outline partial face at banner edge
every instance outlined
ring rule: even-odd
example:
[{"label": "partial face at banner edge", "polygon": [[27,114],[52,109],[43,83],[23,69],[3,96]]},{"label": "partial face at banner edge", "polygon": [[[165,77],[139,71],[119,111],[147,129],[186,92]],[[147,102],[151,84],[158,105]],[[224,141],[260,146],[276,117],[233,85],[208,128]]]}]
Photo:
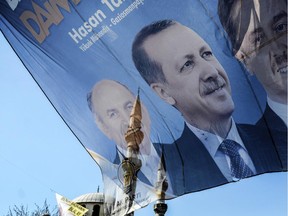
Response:
[{"label": "partial face at banner edge", "polygon": [[243,60],[244,63],[249,71],[255,74],[257,78],[263,86],[269,97],[273,100],[284,103],[287,102],[287,25],[287,3],[283,0],[279,0],[275,1],[269,0],[264,1],[254,0],[254,9],[252,10],[243,5],[243,9],[241,11],[245,17],[251,17],[247,31],[243,28],[246,32],[239,50],[236,54],[236,58]]}]

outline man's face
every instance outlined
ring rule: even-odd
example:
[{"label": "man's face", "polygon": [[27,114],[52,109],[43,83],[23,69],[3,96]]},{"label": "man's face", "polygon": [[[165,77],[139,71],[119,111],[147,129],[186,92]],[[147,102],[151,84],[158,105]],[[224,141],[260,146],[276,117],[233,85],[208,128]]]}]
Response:
[{"label": "man's face", "polygon": [[[96,120],[96,123],[105,135],[114,141],[120,147],[125,150],[127,145],[124,136],[128,128],[130,116],[134,103],[136,98],[127,89],[118,83],[111,81],[107,80],[103,81],[93,89],[92,100],[93,107],[98,116],[98,120]],[[146,109],[142,104],[142,130],[147,138],[149,139],[150,127],[150,118]],[[101,122],[99,122],[99,117],[100,119]]]},{"label": "man's face", "polygon": [[222,67],[212,53],[211,49],[207,43],[194,32],[190,29],[179,24],[175,24],[155,35],[151,36],[144,42],[143,46],[149,57],[161,65],[167,82],[157,83],[151,84],[151,86],[161,98],[178,109],[187,121],[202,129],[207,129],[212,122],[225,118],[230,117],[234,109],[234,105],[231,96],[231,91],[229,81],[227,75]]},{"label": "man's face", "polygon": [[273,96],[284,96],[286,99],[287,93],[287,11],[286,9],[287,5],[284,0],[254,0],[255,10],[243,10],[242,13],[248,13],[247,18],[251,13],[250,23],[238,53],[236,53],[236,57],[244,62],[248,70],[254,73],[265,89],[268,95]]}]

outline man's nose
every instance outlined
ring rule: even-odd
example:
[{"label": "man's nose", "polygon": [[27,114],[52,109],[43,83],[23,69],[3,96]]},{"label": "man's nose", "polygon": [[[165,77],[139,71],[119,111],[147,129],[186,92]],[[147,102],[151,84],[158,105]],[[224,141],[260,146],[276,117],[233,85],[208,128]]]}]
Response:
[{"label": "man's nose", "polygon": [[287,53],[288,52],[284,51],[281,53],[275,54],[274,57],[277,64],[280,65],[282,63],[287,62]]},{"label": "man's nose", "polygon": [[275,40],[276,41],[272,41],[269,48],[269,54],[271,59],[271,56],[278,65],[284,62],[287,62],[287,41],[286,39],[286,43],[282,41],[283,42],[279,41]]},{"label": "man's nose", "polygon": [[203,63],[203,70],[201,74],[202,74],[202,79],[205,81],[209,81],[207,82],[215,80],[219,75],[218,70],[212,65],[208,62],[204,62],[206,63]]},{"label": "man's nose", "polygon": [[122,132],[124,130],[126,132],[128,128],[129,125],[130,113],[125,112],[121,112],[120,114],[121,124],[121,128]]},{"label": "man's nose", "polygon": [[281,55],[284,53],[282,52],[287,50],[287,34],[281,34],[280,36],[276,37],[275,36],[270,39],[269,41],[268,48],[270,51],[271,52],[277,55],[278,52]]},{"label": "man's nose", "polygon": [[121,122],[121,133],[124,134],[127,132],[129,124],[128,121],[122,119]]}]

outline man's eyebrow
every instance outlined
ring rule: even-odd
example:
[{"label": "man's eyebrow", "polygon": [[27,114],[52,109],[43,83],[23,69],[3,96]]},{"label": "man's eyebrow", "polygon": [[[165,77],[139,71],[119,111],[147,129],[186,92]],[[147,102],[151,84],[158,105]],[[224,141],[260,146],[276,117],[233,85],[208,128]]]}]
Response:
[{"label": "man's eyebrow", "polygon": [[199,52],[201,53],[205,50],[210,50],[212,49],[207,46],[207,45],[204,45],[200,48]]},{"label": "man's eyebrow", "polygon": [[183,57],[186,59],[194,59],[195,58],[194,54],[188,54]]},{"label": "man's eyebrow", "polygon": [[287,18],[287,13],[285,11],[281,11],[280,13],[273,17],[273,23],[276,23],[277,22],[283,18]]}]

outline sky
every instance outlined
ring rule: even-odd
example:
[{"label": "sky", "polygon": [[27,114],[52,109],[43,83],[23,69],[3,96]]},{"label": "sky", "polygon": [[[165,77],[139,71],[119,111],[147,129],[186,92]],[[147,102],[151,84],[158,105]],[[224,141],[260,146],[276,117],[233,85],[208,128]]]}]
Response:
[{"label": "sky", "polygon": [[[99,168],[65,124],[30,75],[1,33],[0,34],[0,155],[0,168],[1,172],[0,183],[1,200],[0,205],[0,216],[6,215],[10,207],[22,205],[27,206],[31,210],[36,209],[35,204],[41,206],[46,199],[52,210],[56,205],[55,193],[61,194],[71,200],[83,194],[96,192],[98,187],[103,190],[102,176]],[[231,215],[236,216],[269,216],[273,215],[282,216],[287,216],[287,173],[269,173],[242,180],[238,182],[199,192],[186,195],[167,201],[168,207],[167,216],[184,215],[191,215],[204,216],[208,215],[221,216]],[[135,212],[135,216],[145,216],[154,215],[153,204]]]}]

